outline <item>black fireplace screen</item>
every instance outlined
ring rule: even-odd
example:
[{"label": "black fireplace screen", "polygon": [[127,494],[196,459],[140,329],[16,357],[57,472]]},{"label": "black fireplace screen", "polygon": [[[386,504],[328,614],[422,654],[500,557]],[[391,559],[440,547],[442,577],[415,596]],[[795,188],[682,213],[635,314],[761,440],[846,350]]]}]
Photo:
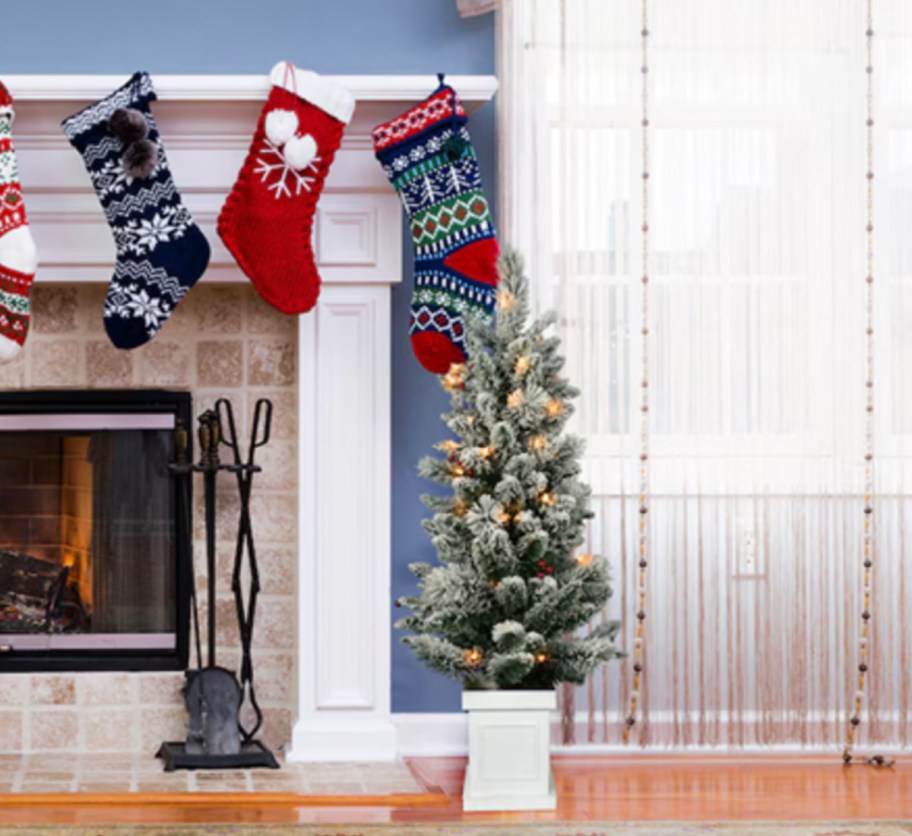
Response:
[{"label": "black fireplace screen", "polygon": [[174,455],[175,421],[189,419],[189,396],[178,393],[115,393],[97,394],[41,393],[41,403],[30,403],[21,394],[0,396],[0,669],[163,668],[183,665],[186,655],[187,558],[190,544],[181,541],[181,532],[190,532],[188,521],[180,521],[173,475],[168,471]]}]

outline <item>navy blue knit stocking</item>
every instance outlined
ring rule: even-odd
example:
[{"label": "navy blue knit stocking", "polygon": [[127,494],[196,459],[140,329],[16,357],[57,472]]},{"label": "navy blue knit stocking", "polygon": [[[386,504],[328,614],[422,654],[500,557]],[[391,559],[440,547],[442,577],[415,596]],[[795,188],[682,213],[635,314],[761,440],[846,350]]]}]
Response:
[{"label": "navy blue knit stocking", "polygon": [[81,154],[113,233],[116,252],[116,265],[105,302],[104,325],[114,346],[125,349],[137,347],[153,338],[184,295],[202,275],[209,263],[210,247],[182,201],[171,174],[149,104],[157,98],[147,73],[136,73],[124,86],[63,121],[63,129],[71,143]]}]

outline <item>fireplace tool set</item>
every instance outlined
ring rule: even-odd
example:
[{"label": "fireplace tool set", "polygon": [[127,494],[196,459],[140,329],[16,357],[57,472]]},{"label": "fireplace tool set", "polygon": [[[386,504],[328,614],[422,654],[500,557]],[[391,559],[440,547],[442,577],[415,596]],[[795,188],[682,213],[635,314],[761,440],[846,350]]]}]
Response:
[{"label": "fireplace tool set", "polygon": [[[203,667],[198,606],[192,560],[189,568],[190,578],[192,625],[198,668],[187,672],[183,693],[188,714],[188,732],[186,742],[164,742],[157,755],[165,761],[165,770],[219,768],[280,767],[274,756],[255,736],[262,726],[263,714],[255,696],[252,642],[260,583],[250,510],[253,476],[263,469],[255,462],[256,451],[269,442],[273,406],[267,398],[256,401],[247,456],[242,455],[231,402],[223,398],[198,418],[199,463],[190,463],[187,430],[179,424],[175,431],[175,462],[169,467],[176,481],[177,501],[183,504],[186,530],[181,536],[190,537],[189,527],[192,473],[202,473],[204,490],[207,580],[207,659]],[[216,542],[216,490],[218,473],[224,471],[235,475],[240,509],[231,584],[241,644],[240,676],[216,664],[216,585],[217,575]],[[253,720],[245,724],[240,710],[249,705]],[[230,460],[223,464],[220,455],[222,446],[230,450]]]}]

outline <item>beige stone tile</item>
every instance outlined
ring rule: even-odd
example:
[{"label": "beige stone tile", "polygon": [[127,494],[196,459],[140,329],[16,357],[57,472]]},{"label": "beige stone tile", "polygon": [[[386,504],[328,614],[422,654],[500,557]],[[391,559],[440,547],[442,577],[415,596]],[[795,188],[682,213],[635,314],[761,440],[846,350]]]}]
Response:
[{"label": "beige stone tile", "polygon": [[289,653],[270,654],[259,653],[255,661],[255,683],[258,700],[265,704],[292,704],[295,692],[295,659],[293,654]]},{"label": "beige stone tile", "polygon": [[84,773],[91,773],[130,772],[141,759],[146,761],[146,758],[125,747],[119,752],[102,754],[90,752],[83,752],[78,755],[79,768]]},{"label": "beige stone tile", "polygon": [[36,781],[21,785],[19,792],[31,794],[56,794],[70,792],[72,791],[73,782],[38,782]]},{"label": "beige stone tile", "polygon": [[[83,765],[79,773],[80,780],[91,782],[104,783],[115,781],[124,782],[128,782],[132,779],[134,772],[131,766],[125,767],[104,769],[101,760],[87,765]],[[84,757],[91,757],[95,753],[85,753]],[[99,757],[96,753],[94,757]]]},{"label": "beige stone tile", "polygon": [[296,589],[297,567],[297,550],[293,547],[275,545],[257,546],[257,557],[260,574],[262,594],[284,594]]},{"label": "beige stone tile", "polygon": [[15,389],[24,388],[26,381],[26,377],[27,359],[32,349],[32,344],[31,339],[27,338],[24,348],[20,351],[15,359],[11,361],[0,365],[0,388],[9,389]]},{"label": "beige stone tile", "polygon": [[0,675],[0,706],[7,707],[25,705],[28,700],[28,696],[30,688],[30,676],[19,674],[17,675]]},{"label": "beige stone tile", "polygon": [[193,343],[171,341],[163,333],[134,352],[139,363],[139,383],[145,386],[175,386],[186,387],[192,384],[194,349]]},{"label": "beige stone tile", "polygon": [[77,340],[47,339],[42,340],[34,339],[30,340],[31,360],[30,383],[35,386],[72,386],[84,379],[80,370],[80,344]]},{"label": "beige stone tile", "polygon": [[183,707],[173,708],[151,708],[142,710],[139,714],[137,721],[140,727],[140,740],[139,751],[153,756],[163,741],[182,741],[186,736],[186,716]]},{"label": "beige stone tile", "polygon": [[140,705],[168,706],[172,707],[184,704],[181,692],[185,679],[182,672],[167,672],[163,673],[153,673],[136,675]]},{"label": "beige stone tile", "polygon": [[23,784],[29,784],[37,782],[66,782],[71,781],[76,777],[76,773],[75,769],[63,769],[59,768],[55,770],[37,771],[29,768],[23,775]]},{"label": "beige stone tile", "polygon": [[154,793],[185,792],[189,791],[189,776],[186,774],[182,774],[172,779],[163,776],[158,778],[153,777],[136,779],[136,791],[140,793]]},{"label": "beige stone tile", "polygon": [[293,340],[278,340],[262,338],[251,338],[248,347],[248,381],[251,386],[290,386],[296,382],[296,348]]},{"label": "beige stone tile", "polygon": [[131,705],[137,703],[136,682],[136,676],[132,674],[103,674],[98,673],[81,675],[77,679],[77,702],[86,705],[117,705],[122,706]]},{"label": "beige stone tile", "polygon": [[297,444],[290,440],[272,439],[269,444],[257,450],[256,462],[264,469],[254,476],[254,490],[264,489],[287,490],[295,490],[297,486]]},{"label": "beige stone tile", "polygon": [[297,423],[297,393],[293,390],[287,389],[278,389],[258,390],[250,395],[250,407],[251,411],[256,398],[268,398],[273,403],[273,415],[271,431],[271,444],[276,441],[286,439],[297,439],[298,428]]},{"label": "beige stone tile", "polygon": [[90,341],[86,346],[86,365],[87,381],[90,387],[126,387],[131,384],[133,373],[133,356],[130,352],[118,349],[108,341],[98,341]]},{"label": "beige stone tile", "polygon": [[131,791],[131,780],[107,782],[81,779],[77,783],[76,792],[86,794],[105,794],[126,793]]},{"label": "beige stone tile", "polygon": [[123,751],[135,748],[138,735],[136,718],[142,714],[136,715],[133,708],[116,708],[111,707],[102,709],[80,709],[79,715],[82,726],[82,737],[86,751]]},{"label": "beige stone tile", "polygon": [[264,743],[278,755],[281,748],[290,742],[293,723],[293,715],[291,709],[263,706],[264,722],[261,737]]},{"label": "beige stone tile", "polygon": [[295,597],[291,595],[281,596],[264,595],[259,598],[253,640],[254,647],[262,649],[267,648],[275,650],[294,650],[296,646],[296,616]]},{"label": "beige stone tile", "polygon": [[29,724],[29,735],[26,744],[32,751],[76,751],[79,743],[78,736],[78,713],[71,709],[32,709]]},{"label": "beige stone tile", "polygon": [[32,326],[37,334],[61,334],[75,332],[78,328],[78,297],[76,288],[69,287],[38,285],[34,286],[31,294],[32,314]]},{"label": "beige stone tile", "polygon": [[247,329],[250,334],[282,335],[291,338],[296,329],[296,317],[291,317],[283,313],[262,299],[255,291],[247,297]]},{"label": "beige stone tile", "polygon": [[[221,472],[217,480],[216,523],[217,542],[234,543],[237,537],[240,504],[234,476],[226,472]],[[205,496],[201,485],[199,490],[194,490],[194,540],[205,542]],[[204,572],[205,562],[205,554],[202,550],[196,563],[199,570]]]},{"label": "beige stone tile", "polygon": [[98,283],[80,285],[75,288],[77,296],[77,306],[75,316],[78,328],[87,331],[94,339],[105,335],[104,320],[104,307],[109,285]]},{"label": "beige stone tile", "polygon": [[195,778],[198,785],[214,784],[219,783],[242,783],[246,785],[247,775],[243,770],[207,770],[196,772]]},{"label": "beige stone tile", "polygon": [[245,301],[244,291],[237,287],[218,287],[205,285],[195,289],[192,299],[191,313],[195,320],[195,325],[201,335],[230,334],[238,334],[242,327],[242,319]]},{"label": "beige stone tile", "polygon": [[[223,594],[218,597],[216,609],[217,631],[217,644],[219,648],[234,648],[239,647],[240,643],[234,600]],[[257,617],[259,618],[259,604]],[[219,659],[220,665],[224,661]],[[224,593],[229,592],[225,588]]]},{"label": "beige stone tile", "polygon": [[31,677],[31,692],[29,698],[32,705],[73,705],[76,701],[76,680],[72,675],[42,674],[36,674]]},{"label": "beige stone tile", "polygon": [[255,492],[251,499],[251,514],[256,523],[257,543],[268,543],[291,544],[297,541],[297,496],[290,492]]},{"label": "beige stone tile", "polygon": [[21,710],[6,710],[0,709],[0,750],[7,752],[23,750],[23,725],[24,715]]},{"label": "beige stone tile", "polygon": [[197,378],[200,386],[220,388],[229,387],[237,387],[243,384],[243,344],[239,341],[223,340],[221,341],[201,341],[197,347]]}]

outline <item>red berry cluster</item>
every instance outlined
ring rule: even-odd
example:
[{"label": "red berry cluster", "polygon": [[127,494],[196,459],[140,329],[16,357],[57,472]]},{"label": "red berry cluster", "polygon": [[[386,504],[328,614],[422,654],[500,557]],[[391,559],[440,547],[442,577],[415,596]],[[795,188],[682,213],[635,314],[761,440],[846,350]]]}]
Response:
[{"label": "red berry cluster", "polygon": [[540,559],[537,563],[538,568],[537,575],[538,578],[543,578],[547,575],[554,575],[554,567],[548,564],[544,559]]}]

